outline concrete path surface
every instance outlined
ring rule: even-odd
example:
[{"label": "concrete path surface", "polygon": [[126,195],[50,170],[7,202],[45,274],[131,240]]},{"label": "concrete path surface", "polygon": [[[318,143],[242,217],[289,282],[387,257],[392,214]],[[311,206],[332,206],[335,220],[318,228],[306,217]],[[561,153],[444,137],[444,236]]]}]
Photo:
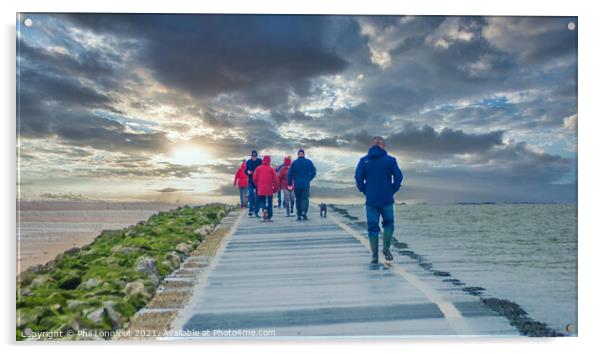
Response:
[{"label": "concrete path surface", "polygon": [[189,302],[181,311],[172,325],[173,330],[203,331],[206,337],[235,336],[321,337],[416,336],[492,335],[515,336],[520,334],[505,319],[487,308],[476,297],[468,294],[417,266],[414,262],[392,250],[396,260],[387,264],[369,265],[370,255],[367,238],[345,224],[330,211],[327,219],[320,218],[317,207],[311,206],[309,221],[297,222],[294,217],[287,218],[282,209],[274,209],[274,222],[266,223],[242,213],[201,281],[196,286]]}]

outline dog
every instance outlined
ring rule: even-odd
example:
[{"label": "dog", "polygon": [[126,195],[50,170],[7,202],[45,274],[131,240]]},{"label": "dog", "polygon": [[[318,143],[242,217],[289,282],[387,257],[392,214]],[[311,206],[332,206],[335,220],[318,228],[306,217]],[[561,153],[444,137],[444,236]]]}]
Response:
[{"label": "dog", "polygon": [[327,216],[327,208],[326,204],[322,203],[320,205],[319,203],[320,210],[320,214],[321,218],[326,218]]},{"label": "dog", "polygon": [[263,209],[263,215],[262,215],[264,223],[265,222],[270,222],[271,220],[269,219],[269,215],[267,209]]}]

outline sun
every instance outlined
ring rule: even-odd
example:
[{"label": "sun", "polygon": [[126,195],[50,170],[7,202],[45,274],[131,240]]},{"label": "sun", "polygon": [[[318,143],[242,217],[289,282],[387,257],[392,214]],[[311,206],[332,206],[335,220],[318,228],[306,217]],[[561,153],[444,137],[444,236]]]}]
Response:
[{"label": "sun", "polygon": [[199,146],[195,145],[184,145],[179,147],[175,148],[168,154],[164,156],[163,160],[171,164],[183,165],[186,166],[201,165],[205,164],[211,160],[210,154],[203,148]]}]

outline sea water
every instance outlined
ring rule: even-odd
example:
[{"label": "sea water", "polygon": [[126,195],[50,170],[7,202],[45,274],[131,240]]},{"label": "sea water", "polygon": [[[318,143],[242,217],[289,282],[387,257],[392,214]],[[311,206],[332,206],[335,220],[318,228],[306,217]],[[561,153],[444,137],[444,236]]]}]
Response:
[{"label": "sea water", "polygon": [[[573,204],[477,204],[473,205],[395,205],[395,236],[399,241],[407,243],[410,250],[425,257],[433,265],[433,269],[450,272],[451,276],[465,282],[467,286],[479,286],[485,288],[483,295],[510,300],[520,305],[535,320],[547,323],[552,328],[566,335],[575,335],[575,331],[567,333],[567,325],[577,326],[577,207]],[[340,205],[362,221],[366,220],[363,205]]]}]

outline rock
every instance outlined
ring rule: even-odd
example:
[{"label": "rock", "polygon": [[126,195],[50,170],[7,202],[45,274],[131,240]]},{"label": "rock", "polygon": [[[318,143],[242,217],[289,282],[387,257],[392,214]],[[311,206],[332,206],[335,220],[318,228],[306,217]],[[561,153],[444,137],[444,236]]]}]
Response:
[{"label": "rock", "polygon": [[77,288],[80,284],[82,280],[80,276],[70,276],[65,279],[59,284],[59,287],[66,290],[72,290]]},{"label": "rock", "polygon": [[82,284],[83,288],[88,290],[98,286],[101,284],[101,281],[95,278],[90,278]]},{"label": "rock", "polygon": [[44,269],[44,266],[40,264],[36,265],[35,265],[28,267],[25,271],[25,272],[38,273]]},{"label": "rock", "polygon": [[180,266],[181,264],[182,259],[180,257],[176,252],[173,251],[165,255],[165,259],[170,265],[171,263],[171,268],[176,268]]},{"label": "rock", "polygon": [[103,303],[105,312],[107,315],[111,323],[113,331],[114,330],[120,328],[124,320],[123,316],[120,314],[114,309],[115,303],[111,301],[112,302],[107,302]]},{"label": "rock", "polygon": [[32,283],[31,281],[31,286],[35,288],[36,287],[38,287],[43,285],[51,278],[47,275],[40,275],[33,279]]},{"label": "rock", "polygon": [[129,283],[125,286],[124,291],[125,292],[127,296],[131,296],[142,295],[140,296],[147,298],[151,296],[146,292],[144,285],[142,281],[138,280],[133,282]]},{"label": "rock", "polygon": [[160,263],[166,268],[171,271],[175,269],[175,266],[174,268],[173,264],[166,260],[165,260]]},{"label": "rock", "polygon": [[67,325],[68,329],[66,330],[71,329],[75,331],[79,331],[81,327],[80,324],[80,322],[76,319],[72,319]]},{"label": "rock", "polygon": [[22,287],[30,285],[32,282],[37,276],[36,272],[30,271],[24,271],[17,275],[17,281]]},{"label": "rock", "polygon": [[105,311],[104,307],[97,309],[90,312],[86,315],[86,319],[87,318],[91,321],[96,324],[100,324],[102,321],[104,317],[105,313]]},{"label": "rock", "polygon": [[154,258],[146,256],[142,256],[138,258],[138,259],[135,266],[135,271],[140,272],[150,276],[151,275],[157,275],[156,261]]},{"label": "rock", "polygon": [[149,281],[155,286],[157,286],[160,282],[159,276],[156,274],[152,274],[148,276]]},{"label": "rock", "polygon": [[20,289],[20,296],[28,296],[32,294],[32,290],[28,287],[23,287],[21,288]]},{"label": "rock", "polygon": [[157,267],[156,261],[154,258],[146,256],[141,256],[136,263],[135,268],[136,271],[146,274],[153,285],[157,285],[160,282]]},{"label": "rock", "polygon": [[200,236],[205,236],[211,233],[212,229],[213,229],[211,225],[203,225],[203,226],[195,230],[194,229],[194,233]]},{"label": "rock", "polygon": [[65,255],[69,255],[77,253],[80,251],[80,248],[76,247],[72,247],[74,248],[71,248],[63,252]]},{"label": "rock", "polygon": [[192,251],[191,246],[185,243],[181,243],[176,246],[176,251],[180,252],[186,255],[189,255]]},{"label": "rock", "polygon": [[68,300],[66,301],[67,305],[67,308],[70,309],[72,309],[83,305],[87,302],[80,300]]},{"label": "rock", "polygon": [[119,246],[120,245],[113,247],[111,250],[113,254],[122,254],[126,256],[130,256],[131,255],[139,250],[139,248],[133,247],[127,247]]},{"label": "rock", "polygon": [[420,262],[419,265],[421,267],[427,270],[433,269],[431,268],[433,267],[432,263],[428,262]]},{"label": "rock", "polygon": [[39,319],[40,315],[38,312],[34,311],[27,311],[24,309],[17,309],[17,321],[16,323],[18,327],[21,327],[27,325],[25,324],[34,323]]},{"label": "rock", "polygon": [[486,289],[476,286],[477,287],[471,286],[473,287],[464,287],[462,290],[469,293],[469,294],[477,296],[481,295],[483,291],[487,290]]}]

